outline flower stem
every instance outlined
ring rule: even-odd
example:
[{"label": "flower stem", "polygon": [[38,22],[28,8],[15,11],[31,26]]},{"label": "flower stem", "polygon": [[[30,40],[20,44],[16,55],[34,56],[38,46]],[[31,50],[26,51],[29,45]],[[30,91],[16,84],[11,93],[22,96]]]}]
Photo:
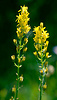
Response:
[{"label": "flower stem", "polygon": [[[42,74],[41,76],[40,87],[40,100],[42,100],[42,91],[43,79]],[[41,68],[43,69],[43,61],[42,50],[42,42],[41,44],[41,65],[42,67]]]},{"label": "flower stem", "polygon": [[[16,94],[16,98],[18,98],[18,100],[19,100],[19,66],[20,66],[18,61],[17,73],[17,85]],[[20,57],[20,51],[21,51],[19,47],[18,55],[19,53],[19,59]],[[19,44],[21,48],[21,38],[20,40],[20,44]]]}]

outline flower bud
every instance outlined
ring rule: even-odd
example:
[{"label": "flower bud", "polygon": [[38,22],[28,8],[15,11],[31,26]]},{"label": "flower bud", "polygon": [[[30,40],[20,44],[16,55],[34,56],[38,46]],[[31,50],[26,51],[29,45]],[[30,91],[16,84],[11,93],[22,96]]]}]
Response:
[{"label": "flower bud", "polygon": [[12,87],[12,92],[16,92],[15,84],[13,88]]},{"label": "flower bud", "polygon": [[15,39],[13,39],[14,44],[17,44],[17,40]]},{"label": "flower bud", "polygon": [[40,70],[41,76],[43,74],[43,70],[42,69]]},{"label": "flower bud", "polygon": [[20,76],[20,80],[22,83],[23,80],[23,76]]},{"label": "flower bud", "polygon": [[45,68],[48,64],[48,61],[45,62]]},{"label": "flower bud", "polygon": [[22,61],[25,61],[25,58],[27,57],[23,56]]},{"label": "flower bud", "polygon": [[40,25],[41,28],[43,28],[43,22],[41,22]]},{"label": "flower bud", "polygon": [[27,51],[27,47],[26,46],[23,50],[23,52],[26,52]]},{"label": "flower bud", "polygon": [[36,51],[32,53],[35,54],[33,55],[37,56],[37,52]]},{"label": "flower bud", "polygon": [[44,91],[47,87],[46,82],[43,86]]},{"label": "flower bud", "polygon": [[18,60],[18,63],[22,62],[21,61],[20,57]]},{"label": "flower bud", "polygon": [[12,55],[11,58],[13,60],[15,60],[15,55]]}]

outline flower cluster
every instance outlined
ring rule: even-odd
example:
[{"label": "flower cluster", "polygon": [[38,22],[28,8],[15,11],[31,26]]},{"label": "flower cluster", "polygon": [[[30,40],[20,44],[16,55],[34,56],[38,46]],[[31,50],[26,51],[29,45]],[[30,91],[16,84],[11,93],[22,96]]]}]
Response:
[{"label": "flower cluster", "polygon": [[[49,42],[48,40],[47,42],[47,38],[49,38],[49,32],[48,34],[46,30],[45,32],[45,28],[47,27],[43,27],[43,23],[41,21],[40,26],[36,27],[35,27],[33,32],[37,33],[33,35],[35,35],[36,36],[32,39],[34,39],[34,46],[36,50],[37,51],[33,52],[35,56],[38,56],[36,57],[40,60],[41,64],[39,67],[40,68],[40,72],[41,78],[40,76],[40,81],[42,81],[42,83],[43,83],[43,79],[46,74],[48,70],[47,66],[48,64],[47,58],[51,57],[51,54],[50,56],[48,51],[47,53],[47,49]],[[41,87],[45,88],[44,87],[46,84],[46,82],[44,86]],[[47,87],[47,86],[46,85],[46,87]],[[43,84],[42,84],[42,85],[43,85]]]},{"label": "flower cluster", "polygon": [[21,9],[17,12],[19,12],[19,15],[16,15],[17,19],[16,20],[18,24],[17,25],[17,31],[16,31],[18,38],[20,38],[24,36],[24,34],[27,34],[31,28],[30,27],[28,24],[28,20],[29,22],[30,18],[28,18],[29,13],[28,13],[27,9],[28,11],[28,7],[23,6],[23,8],[21,5]]},{"label": "flower cluster", "polygon": [[[16,47],[17,57],[17,61],[15,55],[12,55],[11,58],[14,62],[14,64],[17,68],[18,70],[16,74],[17,76],[17,80],[16,78],[17,82],[17,86],[16,93],[16,98],[19,98],[18,93],[19,95],[19,88],[18,90],[19,86],[19,81],[23,82],[21,81],[23,81],[23,75],[19,76],[19,68],[22,67],[22,64],[21,64],[24,60],[25,62],[26,56],[25,58],[24,54],[27,50],[27,47],[25,47],[28,41],[28,37],[27,39],[26,35],[30,30],[31,28],[28,24],[28,22],[30,18],[28,18],[29,13],[28,13],[27,9],[28,11],[28,6],[27,8],[24,4],[23,8],[21,5],[21,9],[17,12],[19,12],[19,15],[15,16],[18,18],[16,19],[17,25],[17,29],[16,33],[17,35],[17,39],[13,39],[13,41]],[[14,92],[14,89],[13,90]]]}]

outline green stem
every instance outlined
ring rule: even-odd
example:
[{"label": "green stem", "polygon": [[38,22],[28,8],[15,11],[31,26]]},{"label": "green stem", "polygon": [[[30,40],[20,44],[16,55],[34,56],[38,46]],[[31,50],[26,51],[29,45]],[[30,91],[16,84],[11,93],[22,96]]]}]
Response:
[{"label": "green stem", "polygon": [[[40,87],[40,100],[42,100],[42,89],[43,91],[42,87],[43,83],[43,78],[41,74],[41,76]],[[43,62],[42,51],[42,43],[41,46],[41,60],[42,70],[43,68]]]},{"label": "green stem", "polygon": [[[17,73],[17,85],[16,94],[16,98],[18,98],[18,100],[19,100],[19,66],[20,66],[18,61]],[[18,52],[19,52],[18,55],[19,53],[19,58],[20,58],[20,47]],[[20,45],[21,47],[21,38],[20,40]]]}]

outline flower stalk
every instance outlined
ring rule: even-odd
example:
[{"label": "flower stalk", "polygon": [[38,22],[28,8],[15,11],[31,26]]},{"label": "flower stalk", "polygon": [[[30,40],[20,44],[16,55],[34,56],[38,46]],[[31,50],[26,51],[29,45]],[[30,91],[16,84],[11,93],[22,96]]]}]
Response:
[{"label": "flower stalk", "polygon": [[20,67],[22,67],[22,62],[25,61],[26,56],[25,58],[24,54],[27,50],[26,43],[27,45],[28,39],[26,36],[26,35],[30,30],[31,28],[28,24],[28,20],[29,22],[30,18],[28,18],[29,13],[28,12],[28,6],[27,8],[24,4],[23,8],[21,5],[21,9],[17,12],[19,12],[19,15],[16,15],[17,19],[16,18],[17,25],[17,29],[16,33],[17,35],[17,39],[13,39],[13,41],[16,47],[17,57],[14,56],[16,55],[12,55],[11,58],[14,62],[14,64],[17,68],[16,76],[17,76],[16,80],[17,82],[16,91],[16,95],[14,100],[19,100],[19,92],[20,84],[19,83],[23,81],[23,75],[20,76],[19,71],[20,73]]},{"label": "flower stalk", "polygon": [[48,68],[47,58],[51,57],[51,54],[50,56],[48,51],[47,53],[47,49],[49,41],[47,41],[47,38],[49,38],[49,32],[48,34],[46,30],[45,32],[45,28],[47,27],[43,27],[43,23],[41,21],[40,26],[36,27],[35,27],[33,32],[35,32],[34,36],[35,35],[34,39],[33,37],[34,42],[34,46],[36,50],[35,51],[33,54],[38,58],[39,61],[40,59],[40,64],[39,69],[40,75],[39,79],[40,83],[40,90],[39,88],[40,94],[40,100],[42,100],[42,97],[43,89],[46,89],[47,87],[46,82],[45,84],[44,77],[45,77],[48,70],[47,66]]}]

